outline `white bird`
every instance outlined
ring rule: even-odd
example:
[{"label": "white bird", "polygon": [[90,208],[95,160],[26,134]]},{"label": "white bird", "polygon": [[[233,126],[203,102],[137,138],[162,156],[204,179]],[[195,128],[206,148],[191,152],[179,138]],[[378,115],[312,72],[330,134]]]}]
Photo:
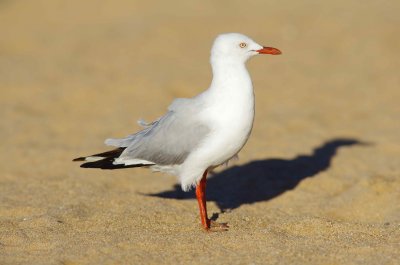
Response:
[{"label": "white bird", "polygon": [[139,122],[145,129],[121,139],[107,139],[104,144],[119,147],[114,150],[85,157],[77,158],[73,161],[87,161],[80,167],[110,169],[137,167],[148,167],[156,171],[166,172],[178,176],[182,189],[187,192],[191,187],[196,187],[196,194],[199,205],[202,227],[207,230],[226,230],[228,226],[224,224],[218,224],[210,220],[207,216],[205,193],[207,172],[227,162],[238,154],[248,139],[252,129],[255,111],[253,85],[245,64],[248,59],[259,54],[281,54],[279,49],[261,46],[248,37],[238,33],[220,34],[215,40],[212,47],[210,60],[212,68],[213,77],[210,87],[200,94],[192,98],[176,98],[169,107],[167,113],[152,123]]}]

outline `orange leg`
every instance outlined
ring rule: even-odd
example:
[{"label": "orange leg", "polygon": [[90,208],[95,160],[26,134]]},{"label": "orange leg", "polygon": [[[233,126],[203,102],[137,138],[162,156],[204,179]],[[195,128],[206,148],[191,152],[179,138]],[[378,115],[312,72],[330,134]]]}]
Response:
[{"label": "orange leg", "polygon": [[210,227],[210,221],[208,218],[207,213],[206,200],[205,193],[206,185],[207,169],[203,174],[202,178],[199,183],[196,187],[196,195],[199,206],[201,222],[204,229],[208,230]]},{"label": "orange leg", "polygon": [[203,227],[206,231],[227,231],[228,227],[229,226],[225,223],[217,223],[208,219],[206,201],[205,190],[206,192],[206,179],[208,171],[206,170],[203,174],[202,178],[199,183],[196,187],[196,195],[199,207],[200,213],[201,222]]}]

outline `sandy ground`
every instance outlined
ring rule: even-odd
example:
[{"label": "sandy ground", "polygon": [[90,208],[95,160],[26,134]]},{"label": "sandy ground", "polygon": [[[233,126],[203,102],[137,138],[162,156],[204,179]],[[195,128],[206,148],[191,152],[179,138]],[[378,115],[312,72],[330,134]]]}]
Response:
[{"label": "sandy ground", "polygon": [[[313,264],[400,264],[400,55],[400,1],[208,1],[201,4],[194,1],[14,1],[1,0],[0,5],[0,136],[2,140],[0,156],[0,264]],[[210,81],[209,50],[214,37],[221,32],[243,32],[263,44],[281,49],[284,55],[253,58],[248,64],[255,88],[257,109],[253,133],[236,164],[221,169],[210,178],[208,188],[209,210],[214,219],[231,224],[226,233],[205,233],[200,229],[197,205],[192,193],[182,193],[174,177],[141,169],[110,171],[81,169],[71,158],[107,149],[103,144],[104,138],[124,136],[140,128],[136,124],[137,118],[154,119],[162,115],[173,98],[193,96],[207,88]]]}]

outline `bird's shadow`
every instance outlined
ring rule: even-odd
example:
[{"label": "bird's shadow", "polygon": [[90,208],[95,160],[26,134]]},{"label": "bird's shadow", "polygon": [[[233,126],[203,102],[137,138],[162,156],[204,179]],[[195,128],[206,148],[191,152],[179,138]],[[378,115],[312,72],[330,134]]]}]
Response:
[{"label": "bird's shadow", "polygon": [[[338,138],[326,142],[314,149],[311,155],[300,155],[292,159],[278,159],[274,158],[254,161],[244,165],[232,167],[214,175],[207,180],[207,201],[215,201],[221,212],[237,208],[244,204],[249,204],[262,201],[267,201],[280,195],[286,191],[294,189],[303,179],[312,177],[329,168],[332,160],[339,148],[347,146],[360,145],[366,144],[356,139]],[[146,195],[164,198],[177,199],[195,199],[194,191],[186,193],[181,190],[180,185],[175,185],[172,189],[158,193]],[[217,213],[214,217],[214,219],[218,217]]]}]

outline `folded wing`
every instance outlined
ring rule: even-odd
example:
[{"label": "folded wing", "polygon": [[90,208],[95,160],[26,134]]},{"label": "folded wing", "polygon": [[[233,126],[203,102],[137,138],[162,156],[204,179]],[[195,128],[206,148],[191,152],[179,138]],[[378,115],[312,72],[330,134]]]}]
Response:
[{"label": "folded wing", "polygon": [[202,121],[198,117],[199,106],[191,99],[176,99],[169,108],[168,113],[159,119],[151,123],[143,130],[122,139],[107,139],[105,143],[109,145],[120,147],[126,147],[119,157],[115,159],[114,164],[134,165],[137,164],[178,165],[183,163],[192,150],[193,150],[200,144],[210,131],[209,127]]}]

